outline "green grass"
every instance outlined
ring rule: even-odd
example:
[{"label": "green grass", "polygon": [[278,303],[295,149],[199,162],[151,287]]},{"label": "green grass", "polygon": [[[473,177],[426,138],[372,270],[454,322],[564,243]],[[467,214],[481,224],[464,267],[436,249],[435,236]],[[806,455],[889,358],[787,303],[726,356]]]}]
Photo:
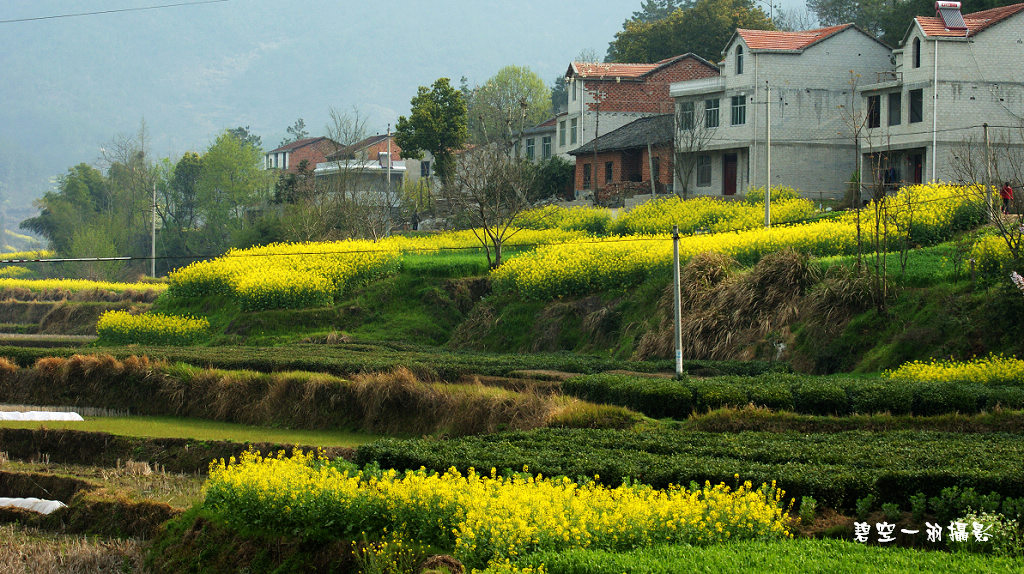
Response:
[{"label": "green grass", "polygon": [[549,574],[618,574],[624,572],[636,574],[714,573],[723,572],[760,574],[765,572],[786,573],[827,572],[831,574],[857,574],[872,572],[918,574],[922,572],[991,573],[1014,573],[1024,571],[1024,559],[862,545],[852,541],[803,539],[777,542],[748,541],[704,547],[666,546],[621,553],[581,550],[527,555],[519,564],[536,566],[544,563]]},{"label": "green grass", "polygon": [[358,446],[380,438],[374,435],[335,431],[289,430],[203,420],[168,417],[133,416],[129,417],[86,417],[85,422],[61,421],[1,421],[0,428],[28,428],[70,429],[92,432],[103,432],[123,436],[165,438],[180,438],[200,440],[217,440],[241,442],[263,442],[312,446]]}]

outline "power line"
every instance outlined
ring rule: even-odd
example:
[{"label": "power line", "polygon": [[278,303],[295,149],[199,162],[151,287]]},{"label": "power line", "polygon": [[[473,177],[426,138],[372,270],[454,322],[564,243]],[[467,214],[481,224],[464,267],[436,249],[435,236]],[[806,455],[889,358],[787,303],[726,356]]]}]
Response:
[{"label": "power line", "polygon": [[66,18],[117,13],[140,11],[160,9],[174,7],[191,6],[226,2],[230,0],[194,0],[194,1],[139,7],[114,9],[86,12],[61,14],[45,16],[0,20],[0,24],[48,20]]}]

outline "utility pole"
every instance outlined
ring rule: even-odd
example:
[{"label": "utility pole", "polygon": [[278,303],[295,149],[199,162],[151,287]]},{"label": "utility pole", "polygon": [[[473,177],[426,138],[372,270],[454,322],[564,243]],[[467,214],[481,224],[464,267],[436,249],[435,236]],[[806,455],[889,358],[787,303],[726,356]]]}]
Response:
[{"label": "utility pole", "polygon": [[990,151],[989,126],[986,121],[983,126],[985,149],[984,157],[985,165],[985,178],[986,200],[988,212],[988,219],[991,221],[995,217],[992,185]]},{"label": "utility pole", "polygon": [[771,192],[770,188],[771,180],[771,141],[770,118],[770,112],[771,98],[770,87],[766,79],[765,103],[766,107],[766,137],[765,149],[766,155],[766,180],[764,202],[765,200],[765,227],[767,228],[771,226],[770,203]]},{"label": "utility pole", "polygon": [[156,267],[156,228],[157,206],[156,183],[154,180],[152,187],[152,215],[151,238],[151,277],[156,278],[155,265]]},{"label": "utility pole", "polygon": [[679,238],[678,225],[674,225],[672,234],[673,244],[673,269],[674,291],[674,331],[676,374],[676,378],[682,378],[683,374],[681,320],[681,287],[680,272],[679,249]]}]

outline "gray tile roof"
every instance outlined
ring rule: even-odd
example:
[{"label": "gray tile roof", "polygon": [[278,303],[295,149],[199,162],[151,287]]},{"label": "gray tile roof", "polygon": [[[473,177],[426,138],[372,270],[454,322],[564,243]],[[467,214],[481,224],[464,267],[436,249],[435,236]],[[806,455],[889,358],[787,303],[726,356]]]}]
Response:
[{"label": "gray tile roof", "polygon": [[640,118],[628,124],[599,137],[568,153],[572,155],[581,155],[594,152],[595,141],[599,152],[626,150],[646,147],[649,144],[655,145],[671,143],[674,138],[674,114],[665,114]]}]

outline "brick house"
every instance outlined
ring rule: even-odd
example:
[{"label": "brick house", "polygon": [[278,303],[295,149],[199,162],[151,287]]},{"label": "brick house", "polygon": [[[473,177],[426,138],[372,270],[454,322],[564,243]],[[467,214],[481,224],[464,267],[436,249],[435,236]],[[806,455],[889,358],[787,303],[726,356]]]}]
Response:
[{"label": "brick house", "polygon": [[570,152],[576,159],[575,178],[575,187],[577,194],[591,192],[598,203],[604,205],[618,205],[631,196],[671,192],[673,176],[673,151],[674,117],[671,113],[640,118],[597,138]]},{"label": "brick house", "polygon": [[265,154],[265,169],[279,169],[291,173],[296,173],[301,162],[306,160],[311,170],[319,163],[325,161],[326,156],[340,149],[341,145],[326,137],[315,137],[302,139],[281,146]]},{"label": "brick house", "polygon": [[567,105],[565,114],[557,117],[553,153],[571,159],[570,152],[599,136],[606,134],[642,117],[669,113],[673,112],[673,101],[668,88],[675,82],[717,76],[719,72],[715,65],[689,52],[651,64],[617,64],[572,62],[566,71]]},{"label": "brick house", "polygon": [[[857,78],[872,78],[892,70],[890,47],[852,24],[798,32],[785,32],[738,29],[724,47],[719,76],[673,83],[670,92],[676,103],[676,141],[677,163],[686,179],[677,175],[675,186],[689,194],[731,196],[751,187],[764,186],[768,170],[766,147],[766,118],[771,117],[771,185],[790,185],[815,196],[841,197],[857,166],[857,149],[852,122],[847,119],[857,100],[853,93]],[[770,90],[770,110],[766,108],[766,85]]]},{"label": "brick house", "polygon": [[936,2],[936,16],[918,16],[905,34],[900,48],[893,51],[895,69],[857,87],[861,108],[866,111],[866,123],[862,138],[862,173],[866,173],[865,182],[897,184],[907,182],[979,180],[984,176],[982,124],[989,123],[992,146],[1002,146],[1002,151],[1011,150],[1020,158],[1024,154],[1024,3],[962,15],[960,2]]}]

